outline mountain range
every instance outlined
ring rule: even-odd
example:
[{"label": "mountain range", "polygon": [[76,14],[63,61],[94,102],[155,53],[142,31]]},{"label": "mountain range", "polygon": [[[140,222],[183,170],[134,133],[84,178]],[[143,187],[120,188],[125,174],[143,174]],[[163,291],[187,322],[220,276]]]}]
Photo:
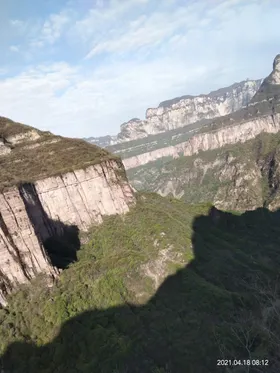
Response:
[{"label": "mountain range", "polygon": [[[141,122],[129,122],[134,134],[142,133],[143,125],[149,128],[149,134],[144,137],[107,146],[108,150],[121,157],[130,182],[135,189],[157,192],[164,196],[170,195],[184,199],[188,202],[214,202],[217,207],[234,209],[238,208],[251,209],[265,205],[274,205],[271,199],[276,198],[276,189],[272,193],[268,177],[275,171],[263,172],[269,169],[267,164],[277,149],[277,135],[268,136],[279,132],[279,114],[280,59],[278,54],[273,61],[273,70],[266,79],[254,81],[248,80],[217,91],[195,97],[185,96],[161,103],[157,109],[148,109],[147,113],[154,113],[153,122],[148,118]],[[240,198],[240,194],[244,187],[247,202]],[[245,173],[248,180],[250,173],[254,186],[244,179]],[[248,187],[253,188],[253,193],[249,196],[247,192]],[[150,134],[164,129],[166,131],[155,134]],[[126,124],[120,128],[128,128]]]},{"label": "mountain range", "polygon": [[248,80],[236,83],[228,87],[213,91],[206,95],[202,94],[198,96],[187,95],[162,102],[159,104],[158,108],[148,108],[146,111],[146,120],[141,120],[138,118],[134,118],[124,123],[120,126],[121,132],[116,136],[105,136],[97,138],[91,137],[85,140],[102,147],[105,147],[139,139],[146,138],[150,135],[153,135],[180,128],[192,124],[228,114],[233,112],[244,106],[246,106],[255,94],[262,83],[262,79],[254,80]]}]

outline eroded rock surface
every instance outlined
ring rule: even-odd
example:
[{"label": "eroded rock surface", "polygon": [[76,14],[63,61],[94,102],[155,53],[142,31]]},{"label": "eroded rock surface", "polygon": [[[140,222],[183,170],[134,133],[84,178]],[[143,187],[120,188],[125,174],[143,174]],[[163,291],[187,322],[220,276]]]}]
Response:
[{"label": "eroded rock surface", "polygon": [[160,149],[147,153],[145,153],[129,158],[122,160],[127,170],[140,166],[164,157],[171,156],[176,159],[179,155],[190,156],[201,151],[205,151],[220,148],[228,144],[235,144],[239,142],[243,143],[255,137],[262,132],[273,133],[277,133],[280,129],[280,115],[279,113],[275,115],[266,115],[262,117],[242,122],[232,126],[222,127],[220,129],[195,135],[187,141],[176,145]]},{"label": "eroded rock surface", "polygon": [[1,192],[0,197],[0,304],[5,304],[7,295],[19,285],[28,282],[40,274],[44,274],[49,278],[54,278],[58,273],[49,256],[45,244],[49,238],[62,237],[70,232],[75,234],[78,241],[79,231],[85,231],[93,224],[98,224],[102,222],[105,215],[124,214],[135,201],[133,191],[128,182],[120,159],[101,149],[80,140],[67,139],[27,127],[4,118],[0,118],[0,130],[1,134],[0,151],[1,172],[0,181]]}]

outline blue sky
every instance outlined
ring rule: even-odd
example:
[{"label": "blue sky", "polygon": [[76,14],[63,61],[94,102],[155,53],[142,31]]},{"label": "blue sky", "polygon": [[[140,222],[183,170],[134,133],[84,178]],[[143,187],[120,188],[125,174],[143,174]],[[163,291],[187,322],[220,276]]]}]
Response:
[{"label": "blue sky", "polygon": [[280,52],[280,0],[66,0],[0,0],[0,115],[66,136],[73,137],[99,136],[118,133],[120,124],[134,117],[144,118],[146,108],[158,106],[160,101],[186,94],[201,94],[249,78],[255,79],[264,77],[270,73],[274,56]]}]

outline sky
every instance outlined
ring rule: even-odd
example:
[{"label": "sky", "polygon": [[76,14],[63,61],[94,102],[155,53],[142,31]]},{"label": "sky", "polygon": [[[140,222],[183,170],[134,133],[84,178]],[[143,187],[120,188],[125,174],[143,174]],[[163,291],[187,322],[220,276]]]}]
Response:
[{"label": "sky", "polygon": [[53,133],[70,137],[83,137],[113,135],[118,134],[120,124],[136,117],[144,120],[146,108],[157,107],[161,101],[188,94],[195,95],[208,92],[248,78],[253,79],[263,78],[271,72],[273,59],[280,51],[280,0],[57,0],[0,0],[0,115]]}]

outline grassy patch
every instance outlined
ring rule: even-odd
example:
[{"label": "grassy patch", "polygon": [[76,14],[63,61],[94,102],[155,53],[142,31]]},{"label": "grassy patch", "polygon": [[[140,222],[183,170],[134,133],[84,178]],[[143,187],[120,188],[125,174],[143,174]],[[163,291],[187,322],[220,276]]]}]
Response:
[{"label": "grassy patch", "polygon": [[[55,136],[48,132],[37,131],[41,137],[35,141],[25,141],[13,146],[11,152],[7,155],[0,157],[1,174],[0,179],[0,189],[4,189],[11,186],[26,182],[32,182],[52,176],[58,176],[70,171],[86,168],[92,165],[110,160],[116,160],[122,169],[123,167],[119,157],[112,155],[107,151],[96,146],[79,139],[72,139],[59,136]],[[28,131],[33,128],[6,120],[1,119],[4,124],[0,128],[5,136],[21,133]],[[32,148],[35,144],[36,147]]]},{"label": "grassy patch", "polygon": [[16,135],[22,133],[27,132],[34,129],[35,128],[16,122],[15,122],[7,118],[3,117],[0,116],[0,138],[7,138],[7,137]]}]

